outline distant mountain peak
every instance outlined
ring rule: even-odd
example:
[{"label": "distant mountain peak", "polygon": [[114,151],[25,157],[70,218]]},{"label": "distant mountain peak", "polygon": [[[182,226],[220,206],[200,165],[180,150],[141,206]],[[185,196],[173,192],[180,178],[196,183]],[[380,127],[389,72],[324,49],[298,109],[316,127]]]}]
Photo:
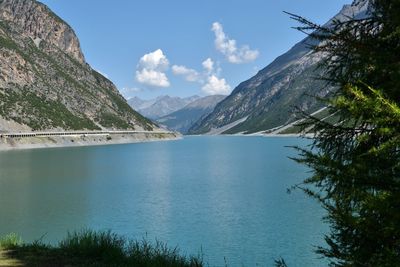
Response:
[{"label": "distant mountain peak", "polygon": [[200,97],[188,104],[184,107],[172,113],[158,119],[157,118],[157,122],[165,126],[171,130],[178,131],[183,134],[186,134],[189,129],[200,120],[212,112],[216,105],[226,97],[222,95],[212,95],[204,97]]},{"label": "distant mountain peak", "polygon": [[143,100],[139,98],[129,100],[128,103],[143,115],[152,119],[156,119],[162,117],[178,110],[182,108],[188,104],[196,100],[201,97],[196,95],[188,97],[183,97],[165,95],[161,95],[153,99],[147,100]]}]

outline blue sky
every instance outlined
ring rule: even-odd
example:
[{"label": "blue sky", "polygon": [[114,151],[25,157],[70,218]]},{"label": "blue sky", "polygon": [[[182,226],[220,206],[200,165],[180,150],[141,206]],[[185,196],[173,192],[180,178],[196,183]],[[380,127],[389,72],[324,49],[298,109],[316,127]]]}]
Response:
[{"label": "blue sky", "polygon": [[62,18],[71,25],[77,34],[87,61],[94,68],[102,73],[115,83],[118,89],[127,97],[137,96],[147,99],[166,94],[184,97],[194,95],[227,94],[241,82],[248,79],[278,56],[288,50],[297,42],[304,38],[304,35],[292,29],[296,24],[283,11],[295,13],[306,17],[317,23],[324,23],[338,12],[344,4],[350,4],[352,0],[305,0],[301,1],[287,0],[274,1],[270,0],[203,0],[199,1],[171,0],[146,0],[41,0]]}]

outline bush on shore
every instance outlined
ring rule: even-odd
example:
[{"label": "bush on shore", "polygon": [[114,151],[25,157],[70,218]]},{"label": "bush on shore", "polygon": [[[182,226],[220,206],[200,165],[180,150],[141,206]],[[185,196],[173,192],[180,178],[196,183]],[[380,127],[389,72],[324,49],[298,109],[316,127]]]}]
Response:
[{"label": "bush on shore", "polygon": [[22,242],[21,238],[14,234],[10,234],[0,239],[0,250],[5,251],[5,258],[16,260],[24,266],[129,266],[152,267],[160,266],[171,267],[203,267],[203,263],[202,256],[190,256],[182,255],[177,247],[171,248],[159,241],[154,242],[150,242],[145,239],[140,241],[130,240],[109,231],[103,231],[83,230],[78,232],[68,233],[67,237],[60,242],[57,246],[46,245],[39,241],[27,244]]}]

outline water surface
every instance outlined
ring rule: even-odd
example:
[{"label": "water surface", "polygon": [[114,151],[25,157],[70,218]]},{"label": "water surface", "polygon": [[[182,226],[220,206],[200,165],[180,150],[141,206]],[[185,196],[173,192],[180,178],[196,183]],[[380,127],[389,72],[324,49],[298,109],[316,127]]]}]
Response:
[{"label": "water surface", "polygon": [[61,148],[0,152],[0,235],[12,232],[19,233],[27,242],[42,238],[46,242],[56,242],[66,235],[68,230],[77,230],[87,227],[94,229],[109,229],[132,238],[140,239],[145,236],[151,240],[156,238],[174,246],[178,245],[183,253],[196,254],[202,251],[211,266],[224,266],[225,259],[229,266],[272,266],[275,258],[284,257],[289,266],[322,266],[313,251],[314,245],[321,245],[326,226],[321,223],[322,210],[315,201],[308,198],[301,192],[287,193],[287,188],[301,181],[308,175],[306,169],[290,160],[287,156],[295,156],[294,151],[286,146],[291,145],[305,145],[307,141],[295,138],[222,137],[188,137],[178,141],[90,147]]}]

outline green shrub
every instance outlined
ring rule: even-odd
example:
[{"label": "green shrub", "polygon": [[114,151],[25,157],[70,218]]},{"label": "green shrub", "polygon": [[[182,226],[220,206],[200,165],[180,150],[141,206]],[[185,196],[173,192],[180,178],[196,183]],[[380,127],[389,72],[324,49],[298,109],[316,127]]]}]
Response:
[{"label": "green shrub", "polygon": [[53,248],[61,253],[65,257],[74,258],[74,263],[78,262],[78,267],[82,264],[88,264],[92,266],[124,266],[157,267],[161,266],[166,267],[199,267],[203,266],[202,256],[188,256],[182,255],[177,247],[173,248],[169,248],[166,244],[159,241],[153,243],[146,240],[139,241],[129,240],[109,231],[103,231],[83,230],[78,232],[68,233],[67,237],[59,243],[58,248]]},{"label": "green shrub", "polygon": [[192,256],[188,258],[181,255],[179,250],[177,247],[173,248],[169,248],[165,243],[158,241],[155,242],[155,244],[150,243],[146,240],[140,241],[135,241],[130,243],[127,251],[128,261],[131,266],[165,266],[163,267],[183,266],[198,267],[203,266],[202,256],[194,257]]},{"label": "green shrub", "polygon": [[3,248],[7,248],[19,246],[22,244],[22,240],[21,237],[14,233],[11,233],[2,238],[0,238],[0,247]]},{"label": "green shrub", "polygon": [[68,233],[67,237],[59,244],[60,249],[71,255],[85,257],[83,258],[91,259],[100,260],[104,262],[111,262],[115,263],[119,262],[123,262],[125,258],[125,239],[115,234],[110,231],[102,232],[97,232],[90,230],[83,230],[83,231],[71,233]]}]

